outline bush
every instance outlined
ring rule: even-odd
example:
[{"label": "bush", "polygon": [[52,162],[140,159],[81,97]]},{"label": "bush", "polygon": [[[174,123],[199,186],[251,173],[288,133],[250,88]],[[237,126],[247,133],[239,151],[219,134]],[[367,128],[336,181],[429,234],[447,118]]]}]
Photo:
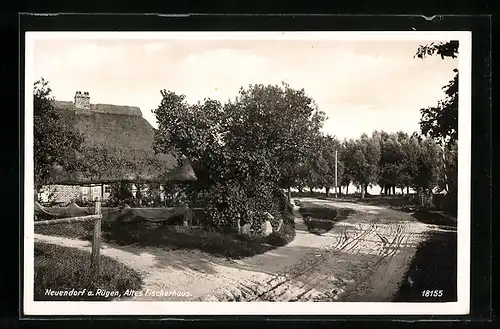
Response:
[{"label": "bush", "polygon": [[236,228],[239,217],[241,225],[249,221],[250,217],[249,201],[247,196],[240,183],[234,182],[217,183],[208,190],[206,213],[207,225],[222,228]]},{"label": "bush", "polygon": [[230,181],[216,184],[207,191],[206,221],[205,225],[236,230],[239,218],[241,226],[251,222],[252,228],[257,229],[265,219],[264,212],[268,212],[274,217],[270,224],[276,229],[283,218],[282,212],[287,211],[291,211],[291,205],[287,205],[286,197],[280,189],[268,183],[262,182],[244,185],[235,181]]},{"label": "bush", "polygon": [[284,246],[288,244],[293,241],[296,235],[294,217],[291,212],[284,210],[284,216],[283,224],[279,231],[271,233],[267,238],[266,243],[270,245],[277,246]]},{"label": "bush", "polygon": [[296,235],[296,232],[294,227],[287,223],[287,224],[284,223],[281,228],[280,231],[271,233],[267,238],[267,239],[266,243],[273,246],[284,246],[288,244],[293,241]]}]

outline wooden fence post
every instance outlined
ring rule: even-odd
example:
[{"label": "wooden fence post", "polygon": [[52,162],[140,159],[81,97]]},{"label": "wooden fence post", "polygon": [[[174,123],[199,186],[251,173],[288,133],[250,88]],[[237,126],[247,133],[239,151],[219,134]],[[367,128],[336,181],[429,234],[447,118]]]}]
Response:
[{"label": "wooden fence post", "polygon": [[187,227],[192,225],[192,215],[193,217],[192,210],[187,203],[183,205],[184,210],[183,219],[183,226]]},{"label": "wooden fence post", "polygon": [[[93,279],[97,280],[99,276],[100,270],[100,254],[101,232],[101,218],[94,219],[94,230],[93,234],[91,262],[92,272]],[[95,214],[101,214],[101,202],[100,197],[95,203]]]}]

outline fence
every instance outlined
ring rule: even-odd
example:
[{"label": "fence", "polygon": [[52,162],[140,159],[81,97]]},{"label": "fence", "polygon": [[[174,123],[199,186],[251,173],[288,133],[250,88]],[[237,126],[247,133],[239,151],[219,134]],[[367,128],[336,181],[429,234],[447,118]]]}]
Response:
[{"label": "fence", "polygon": [[[43,226],[34,231],[44,235],[61,237],[79,240],[92,240],[92,247],[91,264],[93,276],[97,277],[99,275],[100,257],[100,250],[102,234],[110,233],[105,229],[109,226],[104,227],[104,233],[101,224],[122,224],[138,222],[152,223],[154,227],[157,224],[174,224],[192,227],[201,225],[199,218],[200,213],[204,213],[202,208],[191,208],[185,205],[179,207],[161,208],[132,208],[126,205],[122,207],[111,208],[102,206],[101,200],[96,200],[93,207],[81,207],[75,204],[71,204],[66,207],[43,207],[39,203],[35,203],[35,214],[37,218],[34,223],[37,226]],[[93,220],[93,227],[89,226]],[[72,225],[63,225],[69,223]]]},{"label": "fence", "polygon": [[102,218],[101,207],[101,200],[96,200],[94,208],[94,214],[81,216],[71,217],[56,219],[35,221],[34,224],[37,225],[50,225],[62,223],[70,223],[88,221],[93,220],[94,222],[93,236],[92,240],[91,263],[91,269],[92,277],[97,279],[99,275],[100,271],[100,256],[101,234],[101,222]]}]

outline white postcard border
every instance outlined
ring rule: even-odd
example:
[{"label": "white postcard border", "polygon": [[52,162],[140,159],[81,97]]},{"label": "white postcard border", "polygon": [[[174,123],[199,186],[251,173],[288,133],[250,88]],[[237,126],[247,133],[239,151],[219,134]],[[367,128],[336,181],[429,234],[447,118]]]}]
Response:
[{"label": "white postcard border", "polygon": [[[409,31],[394,31],[388,32],[371,31],[367,32],[27,32],[25,54],[25,108],[24,217],[24,269],[23,314],[28,315],[268,315],[449,315],[468,314],[470,309],[470,235],[471,137],[471,78],[472,34],[468,31],[429,31],[425,32]],[[154,39],[253,40],[271,39],[290,40],[294,39],[321,40],[415,40],[429,41],[434,40],[459,40],[459,126],[458,213],[457,236],[458,241],[457,286],[458,302],[442,303],[344,303],[338,302],[330,303],[318,302],[312,303],[246,302],[242,303],[212,302],[132,302],[126,301],[112,302],[46,302],[34,301],[34,264],[34,228],[33,221],[34,203],[32,194],[34,184],[33,171],[33,97],[32,89],[35,78],[33,74],[35,53],[34,40],[43,39]]]}]

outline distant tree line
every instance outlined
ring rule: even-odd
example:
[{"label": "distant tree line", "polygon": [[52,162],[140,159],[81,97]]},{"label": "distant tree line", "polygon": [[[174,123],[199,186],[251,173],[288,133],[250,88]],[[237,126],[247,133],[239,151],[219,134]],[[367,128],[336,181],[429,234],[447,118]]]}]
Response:
[{"label": "distant tree line", "polygon": [[417,133],[410,135],[404,132],[390,133],[382,131],[374,131],[371,136],[364,134],[359,138],[340,141],[329,135],[319,137],[319,141],[311,147],[309,156],[300,165],[301,169],[294,186],[301,192],[303,187],[325,189],[327,195],[335,186],[335,154],[337,150],[337,184],[340,192],[343,186],[347,194],[350,185],[359,186],[362,199],[370,186],[379,185],[381,195],[395,195],[397,188],[401,194],[408,193],[410,188],[422,194],[429,194],[435,189],[445,190],[446,184],[450,186],[457,183],[446,180],[444,173],[445,167],[442,159],[447,159],[448,178],[456,177],[456,146],[449,148],[442,149],[434,139],[428,138]]}]

